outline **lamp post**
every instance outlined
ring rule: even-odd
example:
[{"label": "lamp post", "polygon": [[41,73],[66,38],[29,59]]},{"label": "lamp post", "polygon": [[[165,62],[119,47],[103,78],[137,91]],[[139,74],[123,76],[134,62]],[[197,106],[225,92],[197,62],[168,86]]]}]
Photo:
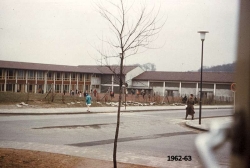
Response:
[{"label": "lamp post", "polygon": [[205,34],[210,32],[206,31],[198,31],[199,34],[200,32],[200,37],[202,42],[202,46],[201,57],[201,73],[200,88],[200,98],[199,113],[199,126],[201,123],[201,116],[202,102],[202,81],[203,67],[203,45],[205,38]]}]

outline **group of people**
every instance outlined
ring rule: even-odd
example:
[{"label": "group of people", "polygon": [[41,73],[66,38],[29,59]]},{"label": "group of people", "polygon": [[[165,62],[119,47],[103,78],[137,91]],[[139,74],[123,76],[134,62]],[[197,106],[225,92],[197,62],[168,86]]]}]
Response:
[{"label": "group of people", "polygon": [[[82,91],[80,91],[76,89],[74,93],[74,90],[70,90],[70,96],[74,96],[75,94],[80,96],[79,97],[83,96],[82,95]],[[64,96],[65,94],[65,89],[64,91]]]},{"label": "group of people", "polygon": [[[136,95],[137,99],[139,96],[140,95],[142,95],[143,99],[145,98],[146,92],[143,88],[140,92],[137,88],[136,90],[132,89],[131,90],[131,95],[137,94]],[[150,94],[149,95],[150,97]]]},{"label": "group of people", "polygon": [[[186,103],[187,107],[186,105],[186,115],[185,119],[187,119],[188,115],[190,115],[192,116],[192,120],[194,119],[194,115],[195,113],[194,108],[194,104],[196,103],[194,98],[193,97],[193,93],[192,95],[191,93],[189,98],[188,99],[185,94],[185,97],[181,100]],[[85,90],[84,95],[87,108],[87,112],[90,112],[90,108],[92,101],[91,95],[86,91]],[[140,93],[143,97],[147,94],[146,93],[144,90],[141,90],[141,94],[136,88],[136,92],[133,88],[131,91],[132,96],[133,95],[136,93],[136,94],[139,98]],[[76,93],[81,97],[82,92],[77,90],[76,89]],[[110,91],[110,96],[113,97],[114,97],[114,92],[112,91]],[[70,92],[70,95],[74,96],[74,92],[72,89]],[[97,91],[95,89],[93,93],[96,98]],[[64,95],[65,95],[65,90],[63,91]]]},{"label": "group of people", "polygon": [[[193,97],[193,94],[190,94],[190,97],[187,99],[186,97],[186,105],[187,103],[186,111],[186,115],[185,119],[187,119],[187,116],[190,115],[192,116],[192,121],[194,118],[194,113],[195,115],[194,107],[195,101]],[[90,95],[91,94],[86,94],[86,99],[85,97],[87,108],[87,112],[90,112],[90,110],[89,110],[91,105],[92,99]],[[114,91],[113,93],[111,90],[110,95],[111,96],[113,96]],[[142,93],[144,93],[143,91]]]}]

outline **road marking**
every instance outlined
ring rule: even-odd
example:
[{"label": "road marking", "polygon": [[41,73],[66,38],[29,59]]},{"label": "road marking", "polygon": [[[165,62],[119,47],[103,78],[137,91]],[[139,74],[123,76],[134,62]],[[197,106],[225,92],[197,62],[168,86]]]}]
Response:
[{"label": "road marking", "polygon": [[[176,132],[168,133],[158,134],[150,135],[140,136],[132,137],[120,138],[119,137],[118,142],[124,142],[140,140],[150,139],[154,139],[166,137],[169,137],[183,135],[197,134],[196,132],[190,131],[187,131],[183,132]],[[83,147],[90,146],[94,146],[101,145],[110,144],[114,143],[114,139],[108,139],[106,140],[94,141],[88,142],[76,143],[72,144],[68,144],[66,145],[72,146]]]}]

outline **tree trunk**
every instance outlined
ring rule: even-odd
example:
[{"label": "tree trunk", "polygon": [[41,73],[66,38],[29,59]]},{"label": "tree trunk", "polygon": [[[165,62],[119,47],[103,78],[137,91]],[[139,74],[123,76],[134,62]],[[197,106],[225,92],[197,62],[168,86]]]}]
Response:
[{"label": "tree trunk", "polygon": [[120,118],[121,100],[122,102],[122,87],[123,81],[122,83],[123,67],[123,61],[124,57],[123,56],[123,52],[121,55],[120,71],[119,77],[120,75],[119,84],[119,102],[118,106],[117,121],[115,136],[114,142],[113,157],[113,162],[114,168],[117,168],[116,153],[117,155],[117,145],[119,132]]}]

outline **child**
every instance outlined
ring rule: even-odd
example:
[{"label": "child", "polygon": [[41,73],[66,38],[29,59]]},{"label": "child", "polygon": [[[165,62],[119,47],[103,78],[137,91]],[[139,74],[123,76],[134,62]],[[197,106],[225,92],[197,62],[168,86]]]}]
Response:
[{"label": "child", "polygon": [[87,108],[87,112],[90,112],[89,107],[90,109],[91,104],[91,100],[92,100],[91,96],[88,94],[87,93],[86,99],[86,103],[88,110]]}]

